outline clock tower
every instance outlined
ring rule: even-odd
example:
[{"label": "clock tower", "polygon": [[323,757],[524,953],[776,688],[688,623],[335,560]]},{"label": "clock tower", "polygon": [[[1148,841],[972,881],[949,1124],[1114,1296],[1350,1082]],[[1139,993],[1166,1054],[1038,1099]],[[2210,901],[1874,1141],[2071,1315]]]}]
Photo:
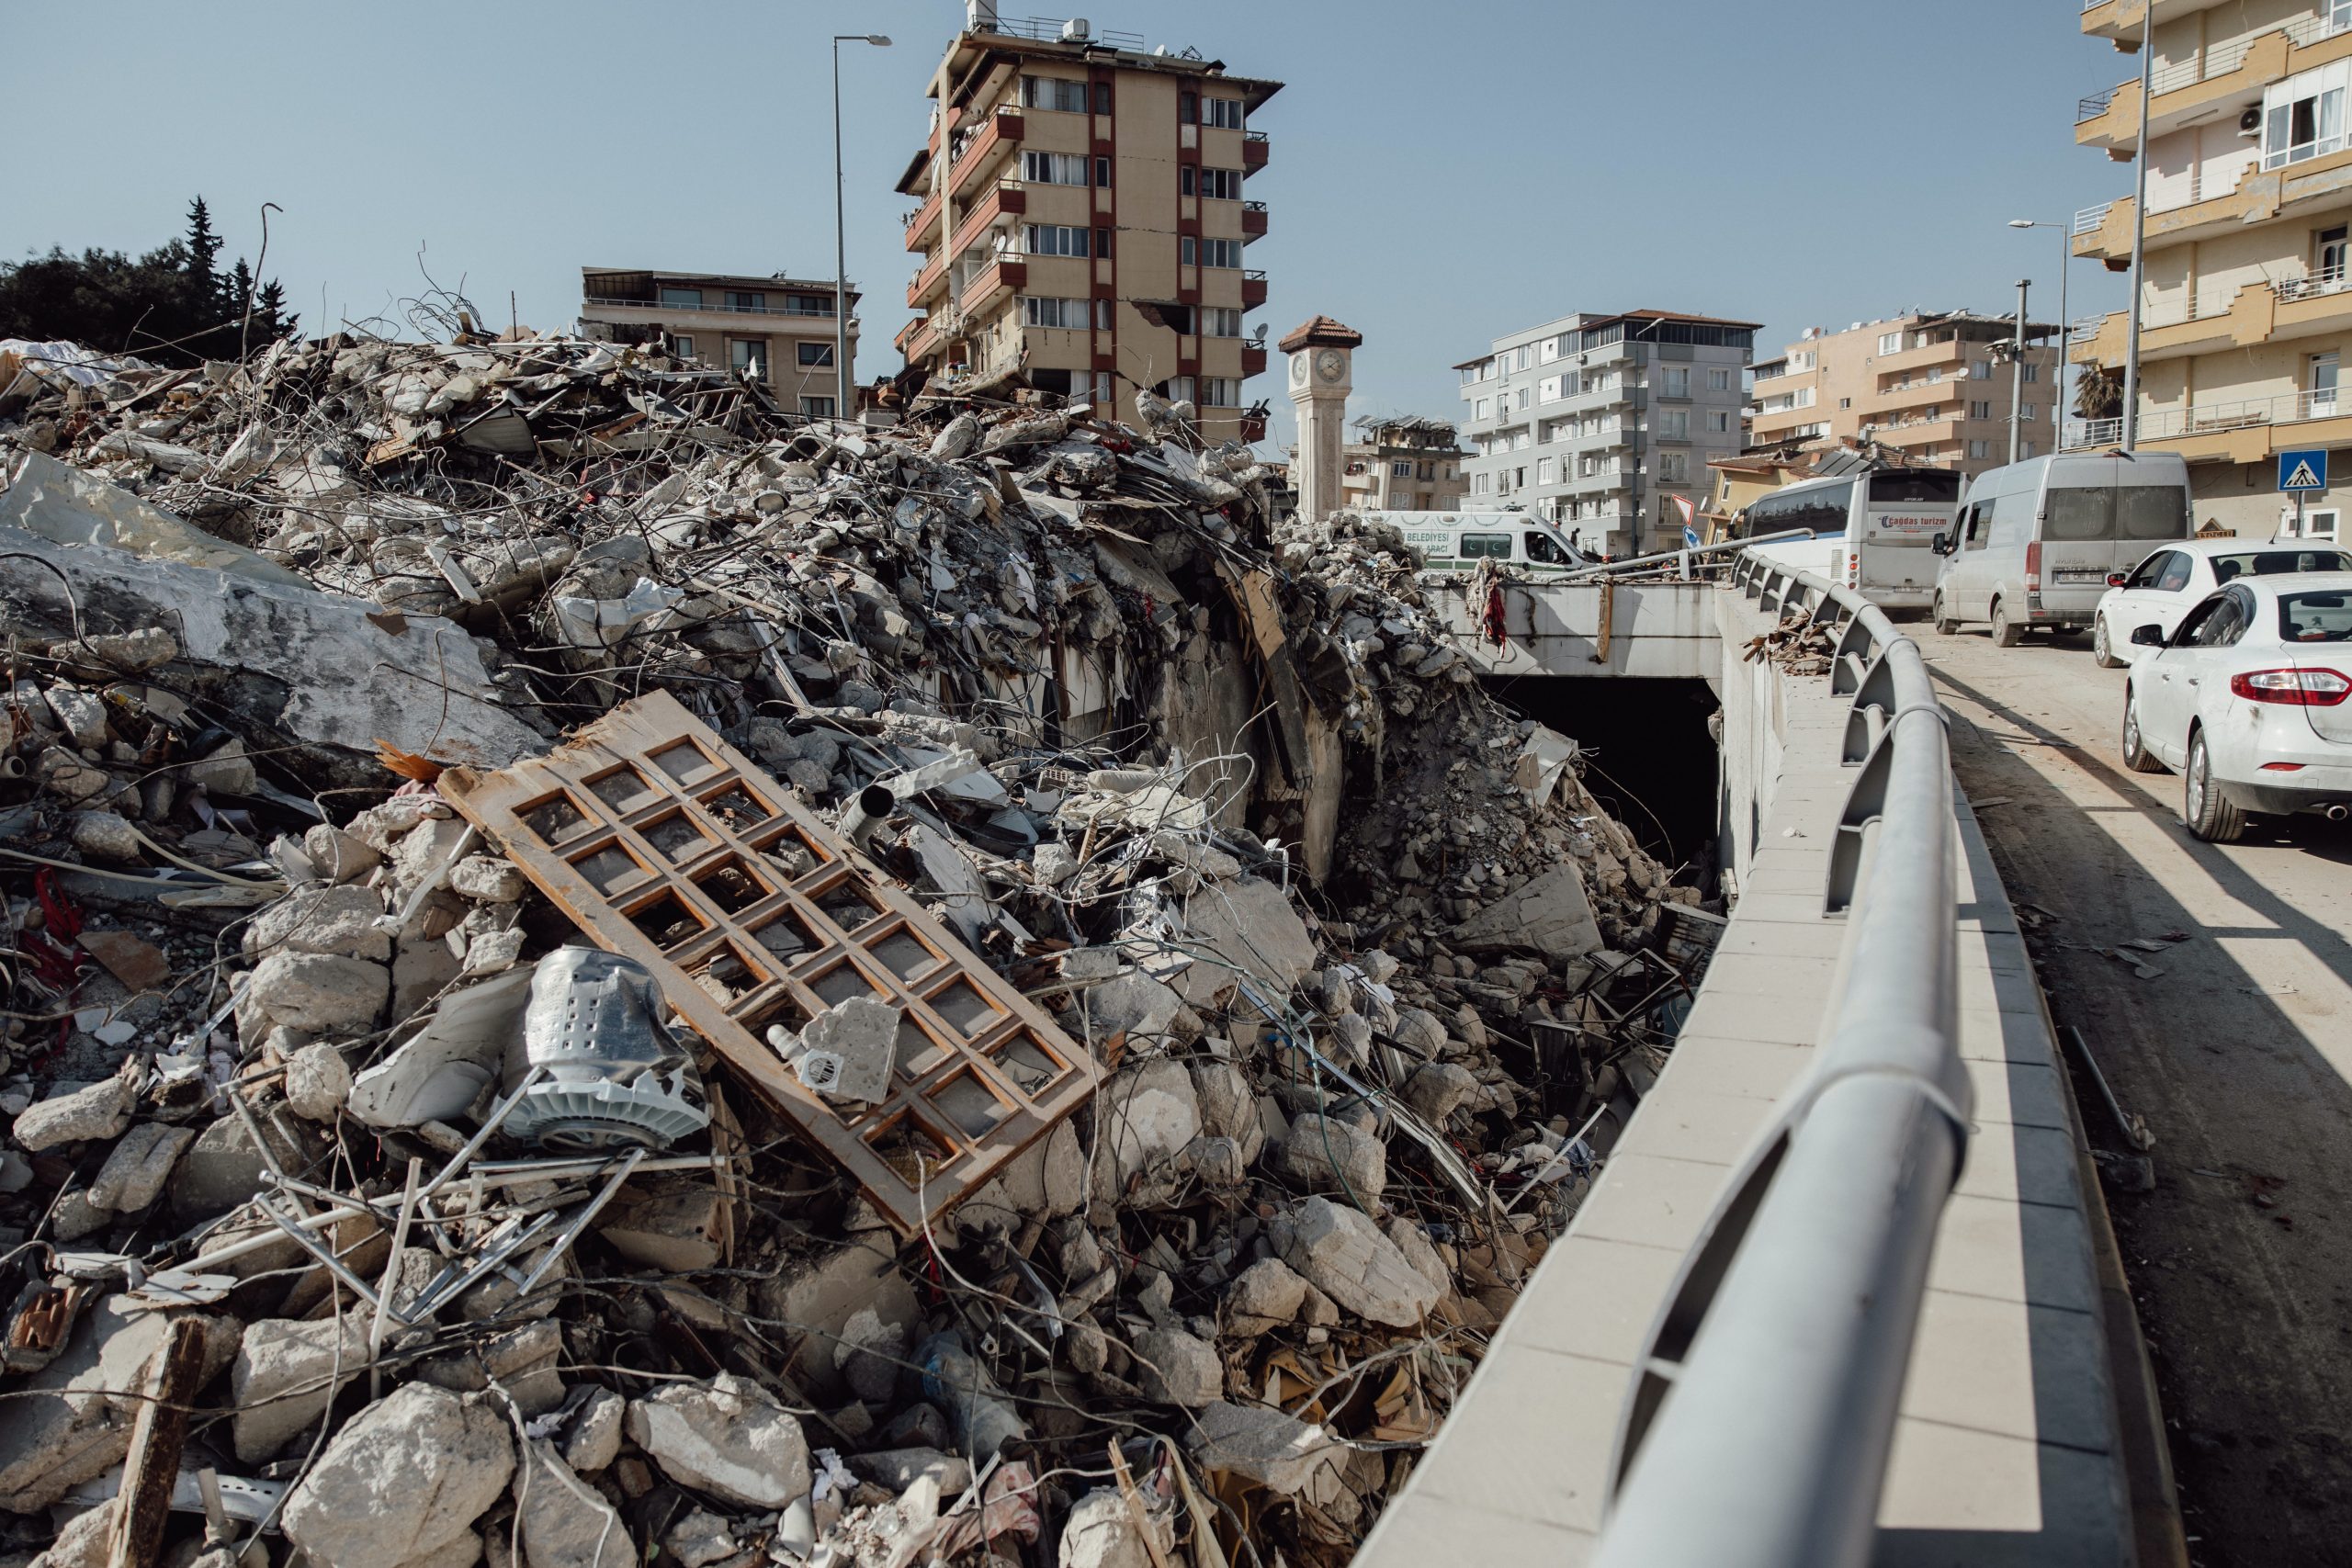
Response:
[{"label": "clock tower", "polygon": [[1340,468],[1346,400],[1351,386],[1351,353],[1363,341],[1362,334],[1325,316],[1317,315],[1281,339],[1277,346],[1287,358],[1290,392],[1297,417],[1298,434],[1296,469],[1293,476],[1302,518],[1315,522],[1341,504]]}]

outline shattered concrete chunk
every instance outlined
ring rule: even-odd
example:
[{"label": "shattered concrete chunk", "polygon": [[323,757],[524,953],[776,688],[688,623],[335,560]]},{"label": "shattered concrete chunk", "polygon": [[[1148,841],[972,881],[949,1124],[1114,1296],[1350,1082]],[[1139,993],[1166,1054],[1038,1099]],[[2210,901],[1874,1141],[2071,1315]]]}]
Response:
[{"label": "shattered concrete chunk", "polygon": [[1097,1199],[1107,1201],[1128,1190],[1137,1178],[1170,1163],[1200,1132],[1200,1108],[1184,1064],[1171,1058],[1160,1058],[1122,1070],[1106,1083],[1094,1101],[1097,1149],[1094,1165]]},{"label": "shattered concrete chunk", "polygon": [[628,1404],[627,1428],[630,1439],[649,1453],[673,1480],[742,1507],[779,1509],[806,1494],[810,1486],[809,1452],[797,1420],[756,1384],[730,1373],[719,1373],[708,1385],[672,1384]]},{"label": "shattered concrete chunk", "polygon": [[17,1116],[11,1129],[15,1139],[26,1151],[36,1153],[73,1142],[118,1137],[127,1126],[133,1092],[132,1080],[119,1074],[97,1083],[87,1085],[35,1103]]},{"label": "shattered concrete chunk", "polygon": [[1385,1188],[1385,1147],[1379,1138],[1340,1118],[1304,1111],[1295,1118],[1281,1148],[1281,1173],[1309,1189],[1347,1191],[1363,1203],[1376,1204]]},{"label": "shattered concrete chunk", "polygon": [[1187,1446],[1196,1464],[1207,1471],[1230,1471],[1283,1495],[1304,1497],[1318,1506],[1326,1506],[1342,1486],[1338,1458],[1344,1451],[1320,1428],[1299,1420],[1276,1408],[1219,1401],[1201,1411]]},{"label": "shattered concrete chunk", "polygon": [[1286,998],[1299,980],[1317,965],[1315,944],[1304,922],[1278,886],[1254,877],[1243,877],[1204,887],[1186,897],[1182,914],[1193,943],[1223,959],[1225,963],[1195,962],[1174,980],[1184,1001],[1197,1008],[1232,993],[1237,982],[1234,967],[1249,975],[1277,998]]},{"label": "shattered concrete chunk", "polygon": [[1476,1096],[1481,1087],[1474,1073],[1454,1063],[1423,1062],[1409,1074],[1397,1092],[1406,1104],[1432,1123],[1442,1124],[1453,1111]]},{"label": "shattered concrete chunk", "polygon": [[85,1197],[94,1207],[125,1213],[141,1212],[158,1198],[180,1155],[197,1136],[195,1129],[151,1122],[136,1126],[118,1144],[91,1182]]},{"label": "shattered concrete chunk", "polygon": [[1260,1258],[1238,1276],[1227,1289],[1224,1303],[1228,1325],[1238,1333],[1259,1334],[1296,1318],[1304,1306],[1308,1288],[1306,1281],[1277,1258]]},{"label": "shattered concrete chunk", "polygon": [[390,990],[390,975],[382,964],[351,957],[297,952],[278,952],[263,960],[252,975],[246,1002],[273,1021],[312,1032],[361,1032],[373,1027]]},{"label": "shattered concrete chunk", "polygon": [[900,1020],[899,1010],[871,997],[856,995],[835,1004],[810,1020],[799,1036],[806,1052],[794,1064],[803,1083],[834,1099],[870,1103],[888,1098]]},{"label": "shattered concrete chunk", "polygon": [[1158,1510],[1145,1510],[1145,1523],[1139,1527],[1125,1495],[1114,1488],[1099,1488],[1083,1495],[1072,1507],[1063,1529],[1057,1559],[1058,1568],[1153,1568],[1167,1562],[1174,1548],[1174,1532],[1167,1515]]},{"label": "shattered concrete chunk", "polygon": [[469,1401],[424,1382],[406,1383],[346,1422],[288,1496],[281,1521],[287,1538],[323,1568],[369,1568],[407,1562],[462,1542],[471,1526],[506,1488],[516,1461],[506,1418],[486,1402]]},{"label": "shattered concrete chunk", "polygon": [[1342,1309],[1355,1315],[1396,1328],[1415,1327],[1439,1299],[1440,1290],[1421,1275],[1368,1216],[1354,1208],[1318,1196],[1306,1199],[1274,1233],[1281,1256],[1310,1283],[1329,1294]]},{"label": "shattered concrete chunk", "polygon": [[300,1049],[288,1062],[284,1085],[288,1104],[295,1113],[315,1122],[332,1122],[340,1112],[351,1091],[354,1077],[340,1048],[321,1041]]},{"label": "shattered concrete chunk", "polygon": [[391,936],[373,923],[386,912],[381,897],[368,887],[345,885],[295,890],[262,910],[246,927],[242,948],[247,958],[258,959],[280,952],[329,954],[383,963],[391,958]]},{"label": "shattered concrete chunk", "polygon": [[630,1532],[606,1498],[583,1482],[550,1443],[536,1440],[526,1443],[512,1485],[526,1568],[633,1568],[639,1560]]},{"label": "shattered concrete chunk", "polygon": [[577,1472],[592,1472],[605,1469],[619,1455],[628,1400],[609,1388],[591,1387],[572,1416],[561,1449],[563,1460]]},{"label": "shattered concrete chunk", "polygon": [[232,1441],[240,1461],[256,1465],[274,1458],[292,1438],[309,1429],[328,1407],[335,1393],[366,1369],[368,1359],[368,1323],[358,1313],[345,1313],[341,1321],[264,1319],[248,1325],[231,1369],[231,1392],[235,1410],[232,1422]]},{"label": "shattered concrete chunk", "polygon": [[1456,947],[1466,952],[1532,951],[1554,960],[1572,959],[1600,949],[1604,943],[1577,868],[1573,863],[1555,866],[1491,899],[1447,939]]},{"label": "shattered concrete chunk", "polygon": [[1213,1345],[1182,1329],[1164,1326],[1147,1331],[1136,1337],[1132,1349],[1140,1370],[1140,1383],[1148,1399],[1191,1408],[1200,1408],[1219,1400],[1224,1391],[1224,1366]]}]

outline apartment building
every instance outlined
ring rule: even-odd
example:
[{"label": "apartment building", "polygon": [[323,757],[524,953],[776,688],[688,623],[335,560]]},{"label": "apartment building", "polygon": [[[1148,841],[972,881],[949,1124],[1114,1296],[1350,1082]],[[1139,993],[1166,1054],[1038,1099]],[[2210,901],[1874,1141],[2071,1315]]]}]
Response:
[{"label": "apartment building", "polygon": [[[2352,0],[2167,0],[2155,11],[2150,75],[2143,263],[2138,291],[2143,324],[2136,446],[2188,457],[2199,521],[2267,536],[2293,514],[2273,490],[2276,451],[2309,448],[2335,449],[2331,491],[2308,502],[2306,532],[2335,537],[2352,479],[2352,410],[2337,404],[2341,357],[2351,346],[2352,145],[2344,113],[2352,80]],[[2142,98],[2136,57],[2112,62],[2130,80],[2077,104],[2075,141],[2123,163],[2117,183],[2130,186]],[[2074,252],[2126,270],[2140,214],[2130,193],[2075,216]],[[2081,32],[2136,52],[2144,9],[2131,0],[2102,0],[2080,12]],[[2128,317],[2119,310],[2072,346],[2075,363],[2121,370]],[[2069,422],[2066,443],[2098,447],[2120,439],[2120,419]]]},{"label": "apartment building", "polygon": [[1471,484],[1463,465],[1467,453],[1459,446],[1456,428],[1452,423],[1421,417],[1365,419],[1356,422],[1361,439],[1341,446],[1340,504],[1352,510],[1461,511]]},{"label": "apartment building", "polygon": [[[836,373],[834,281],[775,275],[729,275],[582,267],[582,335],[639,344],[666,335],[678,355],[754,374],[784,407],[815,418],[842,415],[842,381]],[[851,287],[848,347],[853,388],[857,345],[856,289]]]},{"label": "apartment building", "polygon": [[1741,449],[1745,381],[1758,323],[1645,309],[1618,314],[1576,313],[1493,340],[1487,352],[1458,365],[1467,446],[1468,510],[1519,507],[1575,529],[1583,541],[1619,557],[1679,540],[1686,520],[1678,500],[1694,510],[1709,491],[1708,462]]},{"label": "apartment building", "polygon": [[921,258],[905,297],[918,315],[896,338],[910,367],[988,373],[1020,363],[1035,386],[1102,404],[1132,422],[1136,388],[1194,402],[1207,439],[1262,439],[1245,383],[1268,365],[1263,326],[1250,333],[1245,318],[1267,301],[1266,276],[1245,265],[1247,248],[1268,231],[1266,204],[1247,195],[1270,160],[1270,139],[1250,121],[1283,84],[1227,74],[1223,62],[1145,46],[1138,35],[1092,32],[1086,22],[1002,21],[976,0],[931,81],[931,132],[896,187],[919,204],[906,220],[906,247]]},{"label": "apartment building", "polygon": [[2021,398],[2012,395],[2017,378],[2007,344],[2016,337],[2016,319],[1959,311],[1914,311],[1832,332],[1816,327],[1754,370],[1750,447],[1814,450],[1873,440],[1907,465],[1949,468],[1971,476],[2008,460],[2011,408],[2021,409],[2020,456],[2048,454],[2057,439],[2057,327],[2029,322]]}]

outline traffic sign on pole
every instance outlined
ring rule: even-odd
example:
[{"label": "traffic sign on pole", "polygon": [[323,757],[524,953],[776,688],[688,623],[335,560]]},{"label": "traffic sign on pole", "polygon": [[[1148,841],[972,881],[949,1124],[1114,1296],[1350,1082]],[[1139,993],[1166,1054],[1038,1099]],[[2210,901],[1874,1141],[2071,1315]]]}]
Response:
[{"label": "traffic sign on pole", "polygon": [[2323,491],[2327,488],[2328,451],[2323,448],[2285,451],[2277,454],[2277,490],[2283,492],[2293,492]]}]

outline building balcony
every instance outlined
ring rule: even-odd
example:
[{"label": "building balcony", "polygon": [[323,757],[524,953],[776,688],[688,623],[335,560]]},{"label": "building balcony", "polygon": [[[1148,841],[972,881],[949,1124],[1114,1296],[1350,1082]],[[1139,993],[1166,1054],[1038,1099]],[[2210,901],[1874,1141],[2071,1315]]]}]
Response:
[{"label": "building balcony", "polygon": [[1940,404],[1965,400],[1972,393],[1980,398],[1990,396],[1991,382],[1974,382],[1961,375],[1933,381],[1916,379],[1906,386],[1891,386],[1871,395],[1869,409],[1860,414],[1865,423],[1879,416],[1898,417],[1908,412]]},{"label": "building balcony", "polygon": [[[2164,135],[2217,109],[2233,107],[2246,98],[2259,99],[2265,85],[2352,53],[2352,23],[2336,20],[2333,6],[2323,6],[2321,14],[2298,17],[2270,30],[2199,50],[2186,59],[2155,65],[2149,79],[2149,136]],[[2126,158],[2137,141],[2141,87],[2135,79],[2077,102],[2077,144],[2100,147]]]},{"label": "building balcony", "polygon": [[830,292],[821,301],[822,309],[783,304],[763,305],[734,305],[719,300],[695,304],[682,304],[658,300],[591,296],[582,298],[583,313],[614,310],[646,313],[668,321],[695,316],[763,316],[831,321],[834,315]]},{"label": "building balcony", "polygon": [[[2144,363],[2346,331],[2352,326],[2352,274],[2337,272],[2202,292],[2193,299],[2174,295],[2143,310],[2141,356]],[[2121,365],[2128,337],[2128,314],[2118,310],[2104,317],[2095,331],[2075,335],[2069,357],[2077,364]]]},{"label": "building balcony", "polygon": [[1270,141],[1267,132],[1252,130],[1244,132],[1243,150],[1243,165],[1245,174],[1253,174],[1264,168],[1270,161]]},{"label": "building balcony", "polygon": [[900,350],[909,364],[922,363],[938,350],[942,342],[937,322],[927,318],[910,322],[908,329],[901,333]]},{"label": "building balcony", "polygon": [[[2352,392],[2301,390],[2253,399],[2208,400],[2183,407],[2146,409],[2141,412],[2134,435],[2135,449],[2176,451],[2191,459],[2260,464],[2279,449],[2352,445]],[[2066,450],[2114,446],[2121,438],[2120,419],[2066,421],[2062,444]]]},{"label": "building balcony", "polygon": [[1256,376],[1265,372],[1268,363],[1268,351],[1264,347],[1245,345],[1241,351],[1242,374],[1244,378]]},{"label": "building balcony", "polygon": [[1268,228],[1268,213],[1266,205],[1263,201],[1251,200],[1244,202],[1241,217],[1241,231],[1245,245],[1266,234]]},{"label": "building balcony", "polygon": [[[2269,171],[2248,163],[2226,190],[2209,187],[2199,169],[2165,206],[2152,205],[2146,222],[2146,243],[2152,247],[2188,243],[2236,232],[2249,226],[2341,204],[2352,175],[2352,147]],[[2077,256],[2098,257],[2118,271],[2129,264],[2135,205],[2128,197],[2075,213],[2074,252]]]},{"label": "building balcony", "polygon": [[946,275],[946,258],[950,252],[943,249],[918,269],[909,285],[906,302],[910,309],[923,309],[928,299],[943,287]]},{"label": "building balcony", "polygon": [[1266,304],[1268,296],[1267,274],[1261,270],[1249,270],[1243,272],[1241,286],[1242,305],[1244,309],[1254,309]]},{"label": "building balcony", "polygon": [[955,161],[946,187],[950,195],[960,197],[966,186],[985,171],[992,168],[1001,157],[1017,147],[1024,136],[1024,120],[1020,109],[1001,107],[992,114]]},{"label": "building balcony", "polygon": [[1027,189],[1022,181],[1000,178],[993,189],[968,210],[958,223],[948,249],[949,254],[961,255],[977,243],[985,232],[1003,220],[1026,213]]},{"label": "building balcony", "polygon": [[1879,374],[1912,372],[1940,366],[1949,367],[1964,363],[1972,347],[1981,355],[1984,344],[1964,344],[1954,336],[1893,354],[1873,355],[1871,360],[1871,369]]},{"label": "building balcony", "polygon": [[942,194],[934,190],[918,209],[904,219],[905,248],[910,252],[921,252],[927,248],[944,202]]},{"label": "building balcony", "polygon": [[[2080,0],[2080,29],[2086,35],[2103,38],[2130,46],[2136,45],[2148,6],[2147,0]],[[2155,0],[2155,21],[2159,26],[2222,4],[2223,0]]]},{"label": "building balcony", "polygon": [[997,301],[1000,296],[1009,291],[1016,292],[1026,285],[1026,262],[1008,257],[997,259],[976,272],[959,292],[957,304],[967,318],[976,316]]}]

